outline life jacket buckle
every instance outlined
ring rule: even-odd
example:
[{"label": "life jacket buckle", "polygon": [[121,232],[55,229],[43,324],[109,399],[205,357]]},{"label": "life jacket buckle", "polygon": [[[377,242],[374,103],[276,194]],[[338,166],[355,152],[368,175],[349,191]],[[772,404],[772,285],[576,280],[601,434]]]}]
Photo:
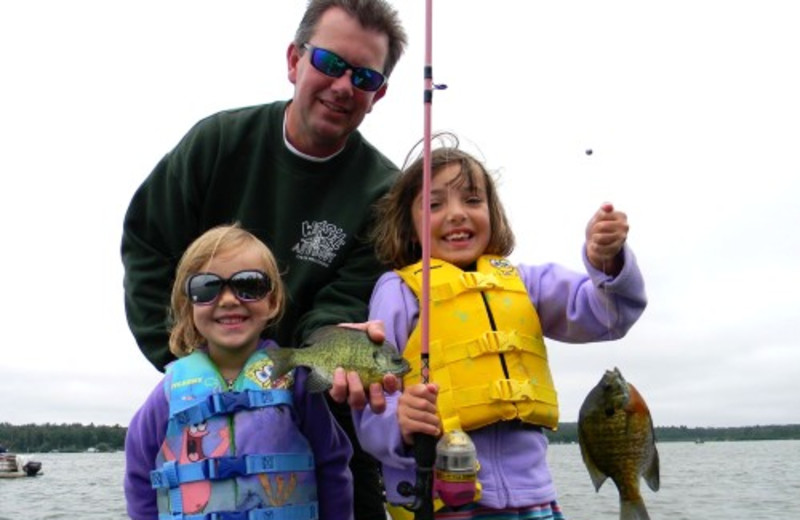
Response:
[{"label": "life jacket buckle", "polygon": [[251,408],[249,392],[245,391],[241,392],[224,392],[212,395],[212,404],[211,409],[214,414],[229,414],[244,410]]},{"label": "life jacket buckle", "polygon": [[504,379],[493,381],[490,387],[489,395],[492,400],[511,401],[534,400],[534,388],[528,383],[522,383],[516,380]]},{"label": "life jacket buckle", "polygon": [[248,520],[250,516],[247,512],[224,511],[226,512],[216,512],[208,514],[204,517],[208,520]]},{"label": "life jacket buckle", "polygon": [[231,478],[248,474],[246,459],[243,457],[217,457],[203,460],[204,466],[203,474],[210,480],[218,480]]},{"label": "life jacket buckle", "polygon": [[173,489],[178,487],[180,483],[176,461],[166,461],[160,470],[154,470],[150,472],[151,487],[154,489],[165,488]]},{"label": "life jacket buckle", "polygon": [[472,290],[482,290],[491,289],[502,286],[501,284],[495,276],[491,274],[485,274],[477,272],[463,272],[461,275],[461,280],[465,288]]}]

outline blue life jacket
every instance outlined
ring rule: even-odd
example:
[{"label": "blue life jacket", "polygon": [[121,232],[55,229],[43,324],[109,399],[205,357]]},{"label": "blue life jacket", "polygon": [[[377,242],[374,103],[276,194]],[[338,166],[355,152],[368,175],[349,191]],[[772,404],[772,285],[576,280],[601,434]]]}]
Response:
[{"label": "blue life jacket", "polygon": [[293,406],[293,372],[274,381],[271,376],[272,362],[261,348],[251,356],[235,382],[228,388],[215,365],[204,352],[197,351],[168,365],[164,386],[170,411],[166,437],[156,460],[156,470],[151,472],[151,482],[158,495],[159,520],[272,520],[317,519],[318,511],[315,466],[309,443],[296,424]]}]

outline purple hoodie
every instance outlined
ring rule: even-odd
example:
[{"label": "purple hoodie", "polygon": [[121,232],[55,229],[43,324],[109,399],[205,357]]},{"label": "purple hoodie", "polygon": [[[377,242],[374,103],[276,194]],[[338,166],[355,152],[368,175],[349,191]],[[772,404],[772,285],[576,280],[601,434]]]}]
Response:
[{"label": "purple hoodie", "polygon": [[[293,389],[294,399],[293,413],[285,414],[288,420],[293,420],[310,444],[316,465],[319,518],[349,520],[353,518],[353,490],[351,473],[348,466],[352,453],[350,442],[333,417],[321,392],[313,394],[305,392],[306,370],[296,370]],[[154,520],[158,518],[156,495],[150,484],[150,471],[154,469],[157,454],[164,441],[169,414],[169,407],[162,381],[151,393],[129,424],[125,445],[126,469],[124,483],[128,514],[134,520]],[[262,341],[258,348],[264,348],[269,342]]]},{"label": "purple hoodie", "polygon": [[[584,253],[583,258],[588,274],[577,273],[555,264],[536,266],[521,265],[517,267],[532,302],[538,312],[543,332],[546,337],[565,343],[588,343],[621,338],[638,319],[646,306],[644,282],[632,252],[626,245],[623,250],[624,266],[618,277],[611,277],[592,267]],[[478,478],[482,486],[481,505],[491,508],[522,507],[556,501],[556,493],[546,458],[548,441],[541,428],[515,421],[497,423],[468,432],[475,445],[480,466]],[[392,503],[408,503],[409,499],[398,494],[397,486],[400,481],[415,482],[415,465],[411,448],[403,443],[397,419],[398,393],[387,395],[387,410],[382,414],[373,414],[368,407],[362,412],[354,412],[354,420],[361,445],[382,463],[388,501]],[[378,280],[370,302],[370,320],[381,320],[385,323],[387,341],[394,343],[402,351],[418,320],[419,306],[417,298],[395,272],[388,272]]]}]

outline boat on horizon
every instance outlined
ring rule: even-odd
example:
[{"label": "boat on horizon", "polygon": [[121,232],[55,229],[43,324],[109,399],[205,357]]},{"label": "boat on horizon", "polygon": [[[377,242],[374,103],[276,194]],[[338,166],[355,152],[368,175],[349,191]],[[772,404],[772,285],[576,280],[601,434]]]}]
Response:
[{"label": "boat on horizon", "polygon": [[41,470],[42,464],[38,461],[32,460],[24,456],[12,453],[2,452],[0,455],[0,479],[6,478],[33,477],[42,475]]}]

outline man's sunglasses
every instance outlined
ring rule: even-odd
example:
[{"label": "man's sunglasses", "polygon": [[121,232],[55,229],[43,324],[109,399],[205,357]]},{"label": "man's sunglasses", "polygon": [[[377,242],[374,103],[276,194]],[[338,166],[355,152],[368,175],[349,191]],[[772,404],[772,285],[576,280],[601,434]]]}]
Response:
[{"label": "man's sunglasses", "polygon": [[272,288],[271,280],[268,275],[261,271],[255,270],[244,270],[233,274],[228,280],[212,273],[199,273],[192,276],[186,281],[186,292],[191,302],[196,305],[210,305],[216,301],[226,286],[230,288],[237,299],[243,302],[253,302],[261,300],[268,295]]},{"label": "man's sunglasses", "polygon": [[314,46],[309,43],[304,43],[302,47],[310,51],[310,62],[315,69],[324,74],[331,77],[338,78],[344,75],[347,70],[352,70],[351,81],[353,86],[365,91],[372,92],[376,91],[382,87],[386,81],[386,77],[381,73],[372,69],[361,67],[354,67],[332,51]]}]

